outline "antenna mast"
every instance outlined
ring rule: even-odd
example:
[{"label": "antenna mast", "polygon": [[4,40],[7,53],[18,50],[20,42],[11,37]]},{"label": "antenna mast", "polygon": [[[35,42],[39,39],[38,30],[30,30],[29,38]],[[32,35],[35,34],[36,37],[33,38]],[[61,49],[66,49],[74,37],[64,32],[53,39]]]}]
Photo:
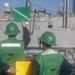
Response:
[{"label": "antenna mast", "polygon": [[26,6],[31,8],[29,9],[32,10],[32,5],[31,0],[26,0]]},{"label": "antenna mast", "polygon": [[64,0],[64,15],[63,19],[64,17],[63,23],[64,23],[63,27],[66,28],[68,27],[69,23],[69,0]]}]

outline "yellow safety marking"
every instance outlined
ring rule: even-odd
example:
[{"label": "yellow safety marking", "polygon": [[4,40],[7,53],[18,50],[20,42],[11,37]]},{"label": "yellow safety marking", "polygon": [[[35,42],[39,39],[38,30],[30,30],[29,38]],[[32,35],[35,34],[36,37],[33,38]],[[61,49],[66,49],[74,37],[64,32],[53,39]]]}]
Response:
[{"label": "yellow safety marking", "polygon": [[16,75],[30,75],[31,73],[32,66],[32,62],[30,61],[20,61],[16,62]]}]

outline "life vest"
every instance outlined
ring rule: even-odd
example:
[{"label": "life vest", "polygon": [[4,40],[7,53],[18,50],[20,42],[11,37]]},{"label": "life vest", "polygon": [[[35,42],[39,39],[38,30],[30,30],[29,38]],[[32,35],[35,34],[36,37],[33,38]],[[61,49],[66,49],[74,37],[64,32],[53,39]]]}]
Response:
[{"label": "life vest", "polygon": [[58,72],[61,64],[62,64],[63,60],[63,56],[57,52],[53,50],[49,49],[47,50],[46,50],[37,56],[35,57],[37,58],[35,58],[38,63],[39,63],[40,67],[39,75],[57,75]]},{"label": "life vest", "polygon": [[15,39],[9,39],[5,40],[1,42],[0,43],[0,61],[9,65],[9,66],[13,66],[14,68],[16,61],[18,61],[25,60],[24,49],[24,45],[23,41]]}]

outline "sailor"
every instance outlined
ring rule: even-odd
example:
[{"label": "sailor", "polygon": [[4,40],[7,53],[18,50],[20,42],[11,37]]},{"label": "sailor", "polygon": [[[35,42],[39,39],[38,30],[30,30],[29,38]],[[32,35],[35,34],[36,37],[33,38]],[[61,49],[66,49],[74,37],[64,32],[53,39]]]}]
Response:
[{"label": "sailor", "polygon": [[15,67],[16,61],[20,61],[25,59],[24,52],[24,42],[21,40],[16,39],[17,34],[21,33],[20,32],[20,31],[15,23],[12,22],[8,24],[6,28],[6,31],[4,32],[7,36],[8,34],[8,39],[4,40],[0,42],[0,63],[1,61],[0,65],[0,69],[2,73],[2,75],[8,75],[8,73],[15,73]]},{"label": "sailor", "polygon": [[42,34],[42,35],[39,39],[39,47],[44,51],[38,55],[34,58],[33,64],[32,73],[31,75],[57,75],[59,72],[59,75],[70,75],[71,71],[73,68],[69,62],[58,52],[55,50],[51,49],[51,46],[56,46],[56,38],[54,34],[52,32],[46,31],[46,32]]}]

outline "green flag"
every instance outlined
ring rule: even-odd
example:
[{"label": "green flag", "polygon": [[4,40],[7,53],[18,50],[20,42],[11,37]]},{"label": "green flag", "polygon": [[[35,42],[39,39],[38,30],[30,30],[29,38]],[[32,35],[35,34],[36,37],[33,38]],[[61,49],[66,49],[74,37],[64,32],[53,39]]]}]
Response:
[{"label": "green flag", "polygon": [[23,20],[27,22],[30,21],[30,7],[20,7],[18,8],[13,8],[14,20],[16,22],[21,22]]}]

